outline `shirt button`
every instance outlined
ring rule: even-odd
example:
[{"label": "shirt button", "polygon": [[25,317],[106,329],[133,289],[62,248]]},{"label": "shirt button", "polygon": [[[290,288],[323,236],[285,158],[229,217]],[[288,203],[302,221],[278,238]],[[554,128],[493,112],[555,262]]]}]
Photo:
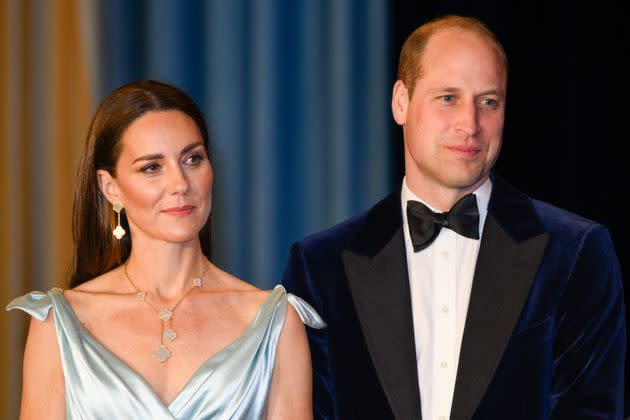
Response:
[{"label": "shirt button", "polygon": [[442,368],[448,367],[447,366],[447,362],[441,362],[441,364],[440,364]]},{"label": "shirt button", "polygon": [[446,251],[442,251],[444,252],[440,252],[442,253],[440,254],[443,259],[447,259],[449,256],[448,252]]},{"label": "shirt button", "polygon": [[449,310],[447,306],[444,306],[441,308],[442,312],[447,313]]}]

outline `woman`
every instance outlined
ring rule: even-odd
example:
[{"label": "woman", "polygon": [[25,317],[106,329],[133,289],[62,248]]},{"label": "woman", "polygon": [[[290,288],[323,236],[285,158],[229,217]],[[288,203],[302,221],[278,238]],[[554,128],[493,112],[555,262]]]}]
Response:
[{"label": "woman", "polygon": [[73,229],[75,241],[73,271],[69,290],[53,289],[47,293],[35,292],[14,300],[7,309],[21,308],[32,316],[25,352],[21,419],[89,418],[188,419],[239,418],[312,419],[310,354],[302,319],[318,329],[325,325],[312,308],[277,285],[271,293],[260,290],[224,272],[210,262],[211,248],[212,168],[209,158],[209,137],[203,114],[189,96],[175,87],[155,81],[140,81],[121,87],[104,100],[93,119],[80,164],[75,194]]}]

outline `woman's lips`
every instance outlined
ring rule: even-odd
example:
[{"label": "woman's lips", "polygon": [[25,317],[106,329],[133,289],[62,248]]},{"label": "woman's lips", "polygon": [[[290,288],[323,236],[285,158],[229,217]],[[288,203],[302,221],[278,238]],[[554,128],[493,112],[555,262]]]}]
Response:
[{"label": "woman's lips", "polygon": [[181,207],[176,207],[170,208],[163,210],[163,212],[169,215],[176,216],[186,216],[190,214],[193,210],[195,206],[183,206]]}]

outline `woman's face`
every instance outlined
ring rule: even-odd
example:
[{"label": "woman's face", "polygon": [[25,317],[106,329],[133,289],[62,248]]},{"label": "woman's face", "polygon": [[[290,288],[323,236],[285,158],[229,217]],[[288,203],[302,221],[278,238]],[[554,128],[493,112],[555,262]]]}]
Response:
[{"label": "woman's face", "polygon": [[116,179],[99,173],[99,183],[102,190],[111,202],[119,201],[124,208],[134,242],[149,240],[154,240],[170,243],[183,243],[198,239],[198,234],[208,219],[212,204],[212,170],[199,129],[193,119],[180,110],[149,111],[132,123],[121,136],[122,150],[116,165]]}]

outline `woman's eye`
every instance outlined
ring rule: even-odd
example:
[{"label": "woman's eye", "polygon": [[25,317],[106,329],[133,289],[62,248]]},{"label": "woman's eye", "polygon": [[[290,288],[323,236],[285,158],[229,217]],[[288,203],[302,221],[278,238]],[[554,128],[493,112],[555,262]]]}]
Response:
[{"label": "woman's eye", "polygon": [[203,157],[202,156],[198,154],[195,154],[190,156],[186,159],[186,163],[192,165],[198,165],[203,159]]},{"label": "woman's eye", "polygon": [[151,174],[149,173],[153,173],[159,170],[160,169],[160,165],[156,163],[152,163],[141,168],[141,172]]}]

